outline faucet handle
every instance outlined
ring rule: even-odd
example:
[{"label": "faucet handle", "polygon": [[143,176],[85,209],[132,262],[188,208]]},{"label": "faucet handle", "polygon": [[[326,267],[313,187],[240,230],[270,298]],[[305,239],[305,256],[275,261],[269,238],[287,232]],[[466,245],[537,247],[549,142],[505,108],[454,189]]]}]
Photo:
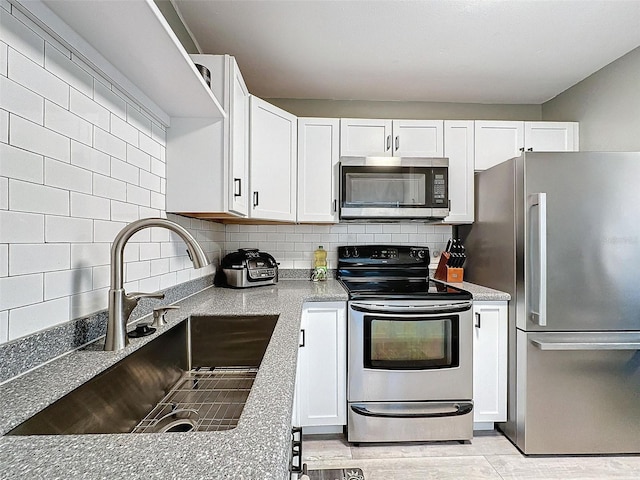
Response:
[{"label": "faucet handle", "polygon": [[164,293],[148,293],[138,292],[134,292],[126,295],[132,300],[136,301],[142,298],[164,299],[165,295]]},{"label": "faucet handle", "polygon": [[179,309],[180,307],[176,305],[169,305],[167,306],[163,306],[154,308],[153,313],[153,320],[152,327],[160,327],[166,324],[167,322],[165,318],[165,315],[168,310]]}]

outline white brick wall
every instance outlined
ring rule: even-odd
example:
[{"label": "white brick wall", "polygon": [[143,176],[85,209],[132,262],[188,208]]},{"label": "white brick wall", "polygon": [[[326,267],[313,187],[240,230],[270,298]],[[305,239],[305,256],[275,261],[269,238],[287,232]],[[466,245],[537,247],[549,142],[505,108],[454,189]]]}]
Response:
[{"label": "white brick wall", "polygon": [[[130,221],[151,216],[165,216],[165,127],[98,73],[17,11],[5,0],[0,5],[0,344],[106,308],[109,283],[110,244],[120,229]],[[164,230],[154,229],[137,233],[125,250],[125,283],[129,290],[152,291],[170,286],[214,272],[212,266],[199,270],[193,269],[181,240]],[[224,239],[224,225],[170,215],[199,239],[209,258],[218,261]]]}]

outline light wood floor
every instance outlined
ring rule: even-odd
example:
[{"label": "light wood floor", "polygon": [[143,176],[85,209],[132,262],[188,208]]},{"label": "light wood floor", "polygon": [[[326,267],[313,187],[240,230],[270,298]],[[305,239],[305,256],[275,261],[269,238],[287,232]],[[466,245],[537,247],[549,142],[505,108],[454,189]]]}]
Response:
[{"label": "light wood floor", "polygon": [[640,480],[640,456],[578,456],[524,457],[500,432],[488,432],[476,432],[471,443],[447,442],[372,445],[350,446],[342,435],[313,435],[304,437],[303,450],[304,461],[310,470],[325,468],[362,468],[366,480],[424,480],[428,479],[449,480],[475,479],[514,480],[592,480],[615,479]]}]

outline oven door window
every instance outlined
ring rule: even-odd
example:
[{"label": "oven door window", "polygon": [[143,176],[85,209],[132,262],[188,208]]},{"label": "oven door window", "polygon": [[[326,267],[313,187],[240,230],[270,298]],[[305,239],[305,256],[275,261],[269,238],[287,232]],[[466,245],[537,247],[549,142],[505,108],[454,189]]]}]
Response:
[{"label": "oven door window", "polygon": [[398,317],[378,316],[367,314],[364,318],[364,368],[395,370],[430,369],[450,368],[459,366],[459,317],[455,315],[432,317]]}]

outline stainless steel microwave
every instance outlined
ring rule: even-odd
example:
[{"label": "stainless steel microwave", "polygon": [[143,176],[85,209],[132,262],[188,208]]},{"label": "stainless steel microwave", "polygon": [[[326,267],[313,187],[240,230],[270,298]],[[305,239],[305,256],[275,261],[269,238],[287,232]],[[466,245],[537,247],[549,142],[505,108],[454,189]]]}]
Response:
[{"label": "stainless steel microwave", "polygon": [[361,157],[342,157],[340,163],[340,218],[346,220],[362,219],[367,220],[440,220],[449,215],[448,158]]}]

